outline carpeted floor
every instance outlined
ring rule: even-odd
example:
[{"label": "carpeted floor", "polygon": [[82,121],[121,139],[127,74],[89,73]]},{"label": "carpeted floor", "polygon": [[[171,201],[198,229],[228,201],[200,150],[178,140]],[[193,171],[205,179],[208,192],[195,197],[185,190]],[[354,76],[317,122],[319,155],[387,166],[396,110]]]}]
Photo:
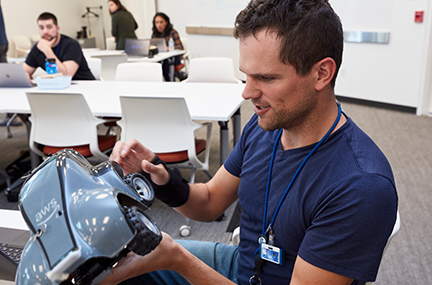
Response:
[{"label": "carpeted floor", "polygon": [[[379,285],[390,284],[409,284],[424,285],[432,283],[432,228],[430,224],[432,217],[432,145],[432,118],[426,117],[420,117],[410,113],[350,103],[341,100],[343,110],[374,140],[387,156],[393,168],[399,196],[399,207],[402,225],[400,230],[393,240],[383,258],[377,280],[375,284]],[[189,222],[193,230],[190,239],[207,240],[229,242],[230,234],[225,231],[230,225],[231,217],[238,215],[233,204],[225,213],[225,218],[222,222],[202,223],[189,221],[171,209],[160,203],[156,203],[148,214],[154,218],[161,229],[179,239],[178,230],[180,226]],[[0,128],[0,167],[3,168],[19,156],[21,150],[27,148],[26,135],[23,127],[12,128],[13,138],[6,139],[4,128]],[[213,125],[213,133],[211,157],[211,174],[215,173],[219,166],[219,145],[218,124]],[[242,124],[244,125],[253,113],[250,103],[246,102],[242,108]],[[4,194],[0,192],[0,208],[17,209],[16,203],[7,202]],[[204,182],[208,178],[203,174],[197,173],[197,182]]]}]

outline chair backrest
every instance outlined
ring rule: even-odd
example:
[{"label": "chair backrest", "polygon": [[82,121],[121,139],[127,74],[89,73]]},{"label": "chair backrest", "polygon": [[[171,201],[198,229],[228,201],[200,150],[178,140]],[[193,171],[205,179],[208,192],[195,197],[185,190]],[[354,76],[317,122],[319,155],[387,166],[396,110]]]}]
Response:
[{"label": "chair backrest", "polygon": [[89,65],[90,70],[95,78],[99,81],[101,77],[102,61],[100,58],[91,58],[91,57],[87,59],[88,67]]},{"label": "chair backrest", "polygon": [[[400,216],[399,211],[397,211],[396,220],[392,231],[388,239],[385,247],[383,253],[383,257],[391,241],[399,230],[401,225]],[[360,285],[371,285],[374,283],[372,282],[363,282],[361,281],[357,284]]]},{"label": "chair backrest", "polygon": [[127,62],[127,55],[125,54],[118,54],[114,55],[93,55],[90,57],[95,58],[99,58],[102,60],[101,75],[100,74],[101,79],[106,80],[112,81],[115,80],[115,76],[117,67],[118,64]]},{"label": "chair backrest", "polygon": [[163,82],[163,78],[162,67],[161,63],[151,62],[139,62],[135,63],[122,63],[117,65],[115,80],[118,81],[138,81],[159,82]]},{"label": "chair backrest", "polygon": [[15,36],[13,37],[13,41],[15,48],[15,56],[18,57],[25,57],[30,52],[31,46],[31,41],[29,37],[27,36],[21,35],[23,36]]},{"label": "chair backrest", "polygon": [[235,77],[234,72],[234,67],[232,58],[222,57],[204,57],[202,58],[195,58],[190,60],[189,67],[189,71],[188,78],[181,82],[207,82],[230,83],[241,83],[241,81]]},{"label": "chair backrest", "polygon": [[184,98],[139,97],[137,96],[120,96],[122,112],[122,118],[118,123],[122,129],[121,134],[121,141],[127,141],[132,138],[136,139],[154,152],[159,153],[180,151],[187,150],[190,146],[194,146],[195,142],[194,130],[201,126],[192,121]]},{"label": "chair backrest", "polygon": [[116,46],[115,39],[114,37],[109,37],[107,38],[106,39],[106,50],[116,50]]},{"label": "chair backrest", "polygon": [[[32,123],[29,142],[30,148],[35,151],[34,142],[45,145],[60,147],[65,146],[76,146],[97,143],[97,125],[105,121],[94,117],[83,95],[79,94],[53,93],[38,93],[26,92],[31,110],[31,115],[30,119]],[[41,155],[39,150],[35,152]],[[93,155],[97,155],[92,150]]]}]

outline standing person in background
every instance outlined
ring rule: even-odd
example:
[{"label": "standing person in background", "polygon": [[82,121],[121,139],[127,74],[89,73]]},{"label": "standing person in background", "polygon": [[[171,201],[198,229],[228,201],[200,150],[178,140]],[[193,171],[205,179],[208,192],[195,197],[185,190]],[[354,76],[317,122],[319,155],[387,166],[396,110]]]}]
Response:
[{"label": "standing person in background", "polygon": [[134,31],[139,27],[131,13],[125,8],[119,0],[108,0],[109,10],[112,17],[112,36],[114,36],[116,40],[116,50],[125,50],[125,45],[126,39],[138,39]]},{"label": "standing person in background", "polygon": [[[161,12],[155,14],[153,21],[152,38],[165,38],[166,44],[168,50],[168,44],[171,37],[174,41],[174,49],[178,50],[182,50],[184,49],[178,33],[173,27],[168,16]],[[169,61],[165,60],[162,64],[163,71],[163,75],[166,81],[170,81],[169,76]],[[175,66],[180,64],[180,57],[176,56],[172,64]],[[186,79],[178,73],[175,75],[181,80]]]},{"label": "standing person in background", "polygon": [[[5,27],[2,10],[1,5],[1,1],[0,4],[0,62],[7,62],[6,56],[8,49],[8,41],[6,36]],[[11,113],[7,113],[5,118],[1,121],[0,122],[0,126],[6,126],[7,122],[9,121],[13,114]],[[14,119],[13,123],[12,121],[10,125],[11,126],[18,126],[22,124],[22,123],[17,120],[19,119]]]},{"label": "standing person in background", "polygon": [[8,50],[8,41],[6,36],[5,27],[2,11],[1,5],[1,1],[0,3],[0,62],[7,62],[6,58],[6,54]]}]

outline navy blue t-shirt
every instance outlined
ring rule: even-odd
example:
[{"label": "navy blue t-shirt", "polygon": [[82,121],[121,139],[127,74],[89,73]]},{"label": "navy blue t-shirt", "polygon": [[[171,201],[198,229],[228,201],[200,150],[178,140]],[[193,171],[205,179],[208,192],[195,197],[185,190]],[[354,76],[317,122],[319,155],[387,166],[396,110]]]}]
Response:
[{"label": "navy blue t-shirt", "polygon": [[[282,266],[266,261],[261,278],[264,284],[289,284],[297,254],[306,261],[320,268],[359,280],[366,281],[375,280],[383,251],[396,219],[397,205],[397,196],[391,167],[384,155],[370,138],[348,117],[346,123],[328,138],[309,159],[299,174],[282,205],[274,223],[275,245],[285,250],[285,262]],[[242,179],[238,190],[239,202],[242,208],[239,253],[240,251],[238,278],[240,284],[249,284],[249,279],[253,274],[255,252],[258,247],[257,240],[262,231],[265,196],[268,173],[273,146],[279,131],[265,131],[260,128],[255,114],[244,128],[241,138],[224,165],[228,172]],[[283,151],[279,141],[276,152],[271,179],[266,222],[267,227],[281,198],[298,167],[315,145]]]},{"label": "navy blue t-shirt", "polygon": [[[72,60],[76,62],[79,66],[78,70],[72,78],[72,80],[95,80],[95,78],[91,72],[89,68],[86,60],[83,54],[79,43],[75,40],[65,35],[61,35],[61,39],[59,45],[52,48],[54,52],[61,62]],[[30,66],[35,68],[40,67],[45,70],[45,61],[46,57],[44,53],[39,50],[36,44],[31,50],[26,59],[25,63]]]}]

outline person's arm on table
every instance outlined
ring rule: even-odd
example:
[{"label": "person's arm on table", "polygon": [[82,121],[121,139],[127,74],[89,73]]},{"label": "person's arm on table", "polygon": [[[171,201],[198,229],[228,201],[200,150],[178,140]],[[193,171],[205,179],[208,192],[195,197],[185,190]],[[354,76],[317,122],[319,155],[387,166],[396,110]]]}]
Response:
[{"label": "person's arm on table", "polygon": [[43,39],[39,40],[37,47],[41,52],[45,54],[46,58],[53,58],[56,60],[57,68],[58,72],[63,74],[64,75],[69,75],[73,77],[77,71],[79,67],[78,63],[72,60],[69,60],[62,62],[59,60],[53,51],[51,47],[53,42],[57,39],[54,38],[50,41]]},{"label": "person's arm on table", "polygon": [[23,66],[24,69],[30,81],[33,79],[31,77],[34,72],[35,72],[36,68],[33,67],[28,65],[29,64],[24,63]]}]

